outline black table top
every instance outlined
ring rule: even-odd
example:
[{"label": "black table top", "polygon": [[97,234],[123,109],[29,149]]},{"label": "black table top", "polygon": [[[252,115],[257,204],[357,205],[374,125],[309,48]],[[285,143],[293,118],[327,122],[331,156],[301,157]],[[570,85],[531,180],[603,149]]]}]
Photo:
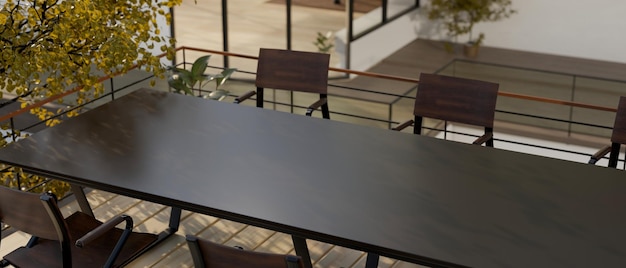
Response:
[{"label": "black table top", "polygon": [[455,264],[474,267],[626,267],[626,179],[622,171],[379,129],[143,89],[130,94],[0,150],[0,161],[26,168],[36,174],[42,174],[87,186],[242,222],[413,262],[441,265]]}]

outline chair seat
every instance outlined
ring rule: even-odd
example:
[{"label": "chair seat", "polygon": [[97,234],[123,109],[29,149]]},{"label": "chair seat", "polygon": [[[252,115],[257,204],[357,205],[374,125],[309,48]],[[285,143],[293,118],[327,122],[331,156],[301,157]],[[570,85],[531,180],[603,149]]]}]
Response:
[{"label": "chair seat", "polygon": [[[31,248],[21,247],[3,257],[11,263],[18,264],[22,267],[62,267],[62,260],[60,246],[60,242],[44,239],[39,239],[36,245]],[[73,267],[100,267],[106,262],[108,255],[101,252],[111,252],[115,246],[123,231],[117,228],[114,228],[101,237],[95,240],[84,248],[80,248],[76,247],[72,248],[72,261]],[[133,232],[128,239],[123,248],[115,264],[116,267],[126,263],[132,256],[157,239],[157,235],[145,233],[137,233]],[[77,212],[65,219],[71,236],[72,244],[78,239],[101,224],[101,222],[81,212]]]}]

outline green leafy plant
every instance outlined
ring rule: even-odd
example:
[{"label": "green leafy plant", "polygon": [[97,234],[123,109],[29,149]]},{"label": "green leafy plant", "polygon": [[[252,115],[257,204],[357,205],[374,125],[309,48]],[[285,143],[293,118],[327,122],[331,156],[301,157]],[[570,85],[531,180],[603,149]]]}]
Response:
[{"label": "green leafy plant", "polygon": [[330,51],[334,46],[331,38],[333,33],[329,32],[325,35],[320,32],[317,32],[317,36],[315,42],[312,43],[317,47],[319,52],[324,53],[330,53]]},{"label": "green leafy plant", "polygon": [[512,3],[511,0],[432,0],[428,9],[428,19],[441,21],[446,28],[448,36],[455,38],[462,35],[468,34],[469,38],[468,43],[477,46],[481,45],[485,37],[484,33],[479,33],[477,38],[473,39],[473,28],[477,23],[484,22],[495,22],[507,18],[517,12],[511,8]]},{"label": "green leafy plant", "polygon": [[237,69],[235,68],[225,68],[221,73],[213,75],[205,74],[207,68],[210,55],[206,55],[195,60],[190,70],[179,68],[175,68],[169,76],[168,81],[169,86],[174,89],[177,93],[188,95],[194,95],[194,89],[199,91],[212,81],[215,81],[215,89],[207,95],[199,95],[199,97],[207,98],[217,100],[221,100],[227,96],[229,92],[226,90],[220,88],[231,76]]}]

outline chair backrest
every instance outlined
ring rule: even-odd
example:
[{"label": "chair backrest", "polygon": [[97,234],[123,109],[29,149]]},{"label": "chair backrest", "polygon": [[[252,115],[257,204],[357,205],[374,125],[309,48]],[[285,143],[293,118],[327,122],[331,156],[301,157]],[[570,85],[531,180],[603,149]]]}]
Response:
[{"label": "chair backrest", "polygon": [[38,237],[50,240],[61,240],[64,238],[59,236],[60,232],[59,228],[66,228],[62,219],[60,223],[50,217],[47,207],[42,202],[42,194],[31,193],[0,186],[0,221],[14,228]]},{"label": "chair backrest", "polygon": [[323,53],[308,52],[272,49],[260,48],[255,86],[259,88],[267,88],[327,94],[328,74],[330,55]]},{"label": "chair backrest", "polygon": [[71,242],[66,224],[62,214],[58,207],[54,196],[47,194],[40,194],[21,191],[0,186],[0,221],[16,229],[24,232],[36,237],[60,242],[63,261],[65,267],[71,266]]},{"label": "chair backrest", "polygon": [[207,240],[195,237],[188,234],[186,238],[188,243],[194,263],[194,266],[199,268],[203,267],[208,268],[235,268],[244,267],[267,268],[303,268],[303,263],[301,258],[297,256],[286,254],[279,254],[265,253],[243,250],[238,248],[226,246],[211,242]]},{"label": "chair backrest", "polygon": [[611,142],[615,143],[626,144],[626,96],[620,97],[620,98],[615,119],[611,138]]},{"label": "chair backrest", "polygon": [[[414,108],[414,116],[432,118],[466,124],[481,126],[487,128],[493,128],[495,108],[499,84],[476,80],[432,74],[421,73]],[[416,123],[416,128],[422,127],[421,122],[419,127]]]},{"label": "chair backrest", "polygon": [[[610,148],[609,160],[608,167],[616,168],[618,163],[621,144],[626,144],[626,97],[621,96],[619,102],[615,118],[611,139],[611,146],[606,149]],[[595,163],[596,160],[589,163]],[[605,154],[600,154],[603,156]]]}]

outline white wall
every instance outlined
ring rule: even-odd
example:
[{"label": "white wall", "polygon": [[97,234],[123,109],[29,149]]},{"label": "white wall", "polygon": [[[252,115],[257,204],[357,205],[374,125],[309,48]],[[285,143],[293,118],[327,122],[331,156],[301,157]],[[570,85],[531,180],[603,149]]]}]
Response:
[{"label": "white wall", "polygon": [[[403,16],[364,36],[351,43],[351,56],[350,69],[361,71],[365,71],[377,63],[409,43],[418,38],[417,26],[415,12]],[[362,16],[354,21],[354,26],[355,32],[360,32],[360,29],[367,29],[380,22],[381,13],[381,9],[379,8],[369,13]],[[346,29],[342,29],[334,33],[335,38],[334,42],[335,46],[335,52],[340,56],[341,62],[339,68],[345,68],[345,46],[347,38],[347,33]],[[405,10],[408,4],[404,3],[400,3],[395,7],[391,0],[389,9],[391,13],[395,12],[393,9]],[[403,2],[399,0],[395,2]]]},{"label": "white wall", "polygon": [[[478,24],[475,28],[476,32],[484,32],[486,36],[484,45],[489,46],[576,57],[616,62],[626,63],[626,0],[513,0],[513,8],[519,12],[509,18],[499,22]],[[432,39],[443,39],[436,33],[437,26],[421,17],[418,27],[420,37]],[[429,0],[422,0],[422,6],[427,5]],[[458,42],[463,42],[467,39],[460,38]]]},{"label": "white wall", "polygon": [[[518,12],[507,19],[498,22],[482,23],[475,26],[475,35],[482,31],[486,37],[484,45],[495,47],[567,56],[615,62],[626,63],[626,0],[513,0],[513,8]],[[449,40],[441,26],[427,19],[427,11],[423,8],[414,13],[407,14],[402,18],[352,43],[352,57],[351,68],[357,70],[365,70],[417,37],[428,39]],[[421,0],[422,7],[429,5],[430,0]],[[342,46],[341,40],[337,40],[337,49],[341,50]],[[467,38],[459,37],[458,42],[466,42]],[[342,32],[338,36],[346,35]]]},{"label": "white wall", "polygon": [[396,51],[414,40],[418,37],[414,29],[415,25],[411,16],[404,16],[363,37],[351,43],[351,69],[355,70],[364,71],[390,55]]}]

